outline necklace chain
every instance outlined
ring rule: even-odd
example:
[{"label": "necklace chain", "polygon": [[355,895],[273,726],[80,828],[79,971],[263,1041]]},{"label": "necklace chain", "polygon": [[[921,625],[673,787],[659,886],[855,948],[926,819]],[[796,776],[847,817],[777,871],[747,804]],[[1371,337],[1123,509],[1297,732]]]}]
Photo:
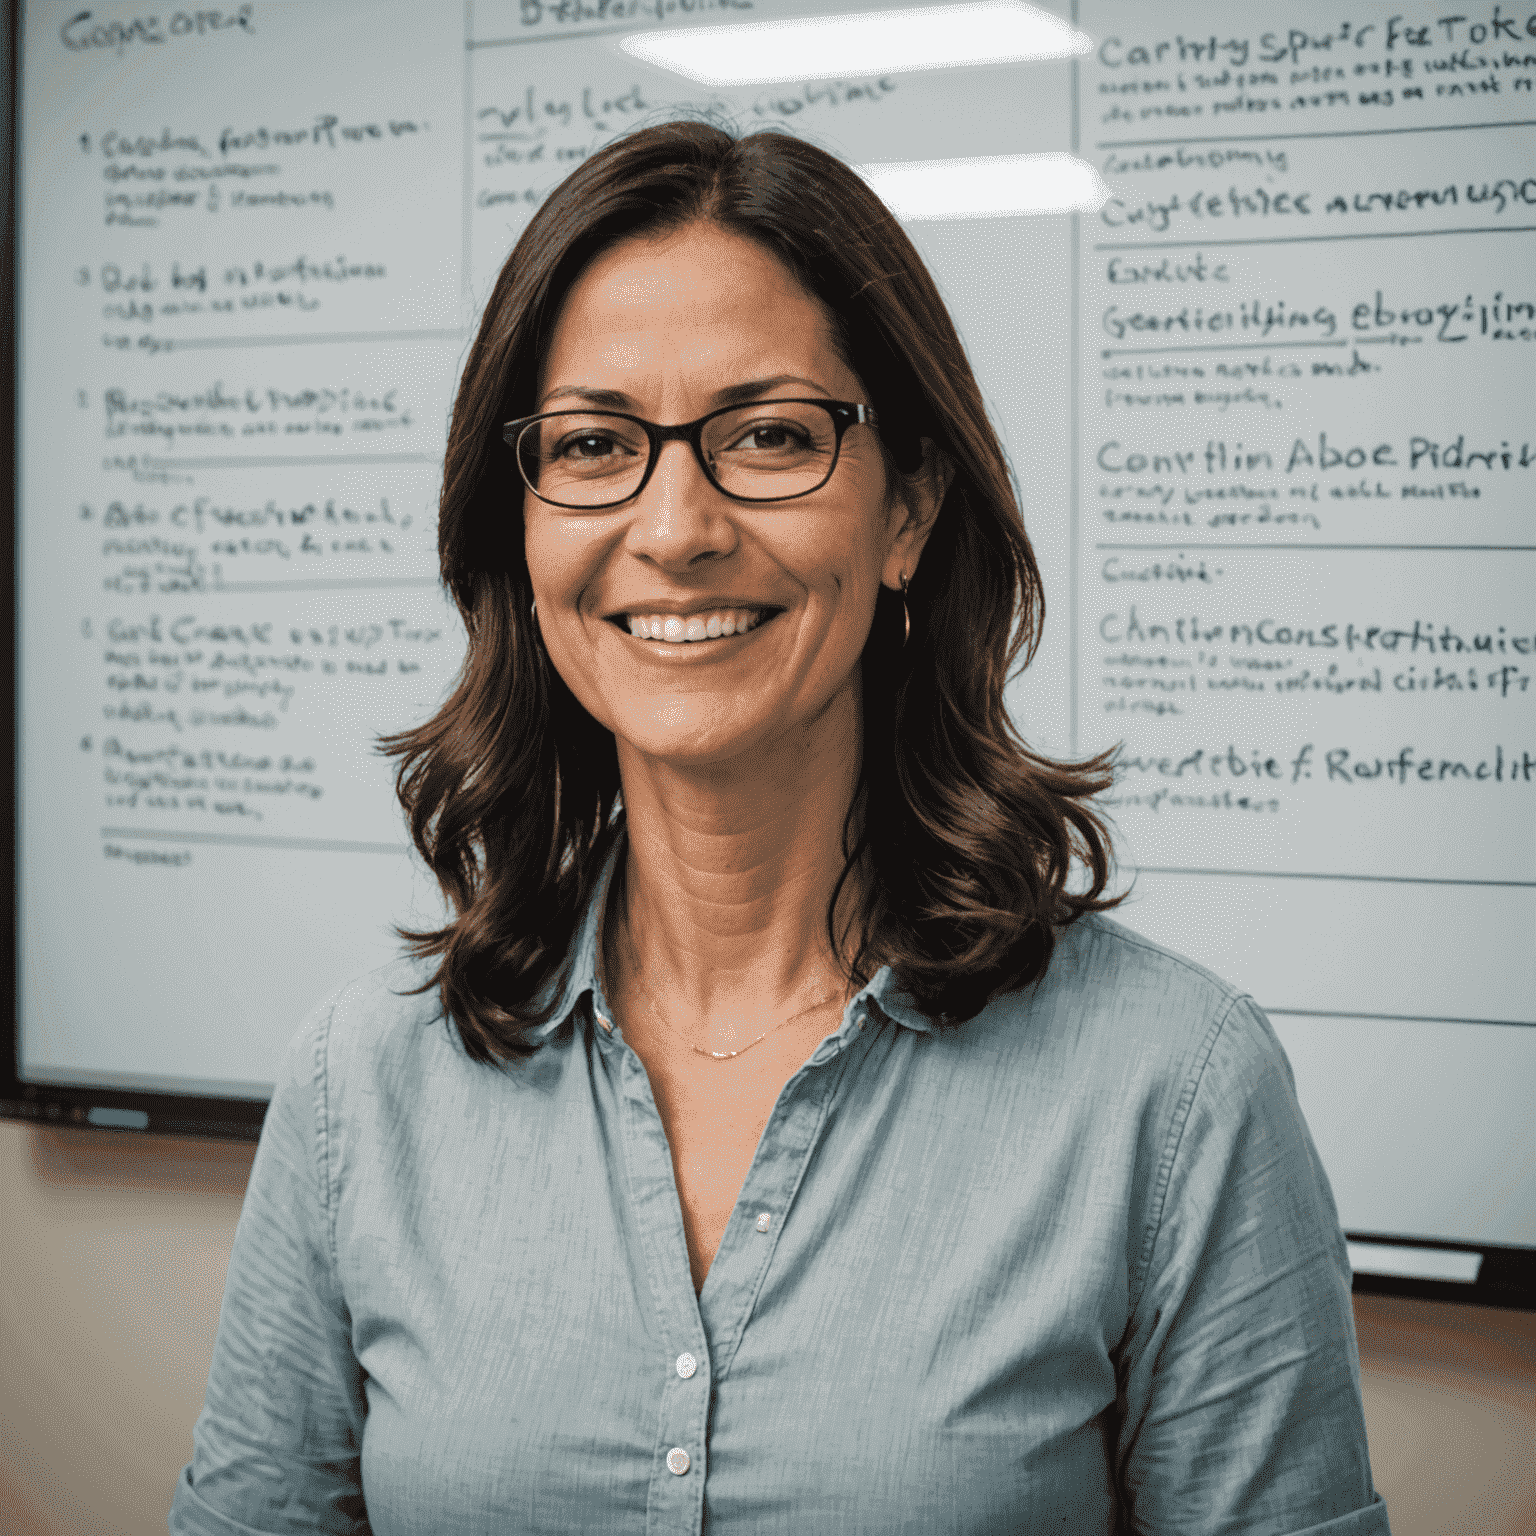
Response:
[{"label": "necklace chain", "polygon": [[779,1023],[764,1031],[754,1040],[749,1040],[734,1051],[710,1051],[694,1043],[679,1029],[674,1029],[664,1018],[655,994],[641,979],[637,970],[634,974],[634,983],[651,1006],[651,1015],[663,1029],[678,1040],[687,1040],[688,1048],[697,1055],[705,1055],[715,1061],[728,1061],[742,1054],[800,1018],[848,994],[848,989],[843,988],[818,998],[787,1018],[780,1018]]},{"label": "necklace chain", "polygon": [[732,1051],[716,1052],[699,1046],[665,1021],[656,998],[640,980],[638,974],[634,977],[636,984],[651,1006],[652,1016],[675,1038],[686,1040],[693,1052],[718,1060],[732,1059],[750,1049],[766,1037],[827,1003],[847,996],[846,988],[826,994],[761,1034],[746,1045]]},{"label": "necklace chain", "polygon": [[[829,1002],[841,999],[845,1002],[850,989],[846,986],[824,995],[761,1034],[746,1045],[732,1051],[719,1052],[702,1048],[665,1021],[657,999],[641,978],[641,969],[636,963],[631,970],[632,980],[649,1004],[651,1014],[662,1027],[676,1038],[686,1041],[694,1052],[718,1060],[731,1059],[742,1054],[773,1033]],[[625,924],[625,939],[630,938]],[[629,946],[632,952],[634,947],[631,939]]]}]

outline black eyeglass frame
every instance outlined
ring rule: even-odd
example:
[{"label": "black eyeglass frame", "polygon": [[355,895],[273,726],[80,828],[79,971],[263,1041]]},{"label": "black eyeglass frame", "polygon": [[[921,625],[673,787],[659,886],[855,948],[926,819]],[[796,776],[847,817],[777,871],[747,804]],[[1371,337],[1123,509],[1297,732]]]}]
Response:
[{"label": "black eyeglass frame", "polygon": [[[689,442],[696,460],[711,485],[730,499],[753,504],[781,502],[812,494],[827,485],[838,463],[844,434],[851,425],[865,424],[878,431],[878,417],[873,407],[863,402],[834,401],[820,397],[778,397],[724,406],[692,422],[670,426],[659,425],[628,413],[598,409],[546,412],[508,422],[502,428],[503,441],[513,448],[520,475],[528,489],[540,500],[564,510],[589,511],[612,510],[642,494],[657,465],[662,444],[675,440]],[[825,478],[817,485],[784,497],[751,498],[732,493],[718,483],[702,451],[702,434],[707,423],[722,415],[762,406],[796,403],[812,404],[826,408],[833,419],[835,435],[834,452]],[[535,422],[559,416],[609,415],[632,422],[645,429],[649,443],[649,461],[640,482],[632,492],[615,502],[596,504],[565,504],[544,496],[530,482],[517,447],[522,433]]]}]

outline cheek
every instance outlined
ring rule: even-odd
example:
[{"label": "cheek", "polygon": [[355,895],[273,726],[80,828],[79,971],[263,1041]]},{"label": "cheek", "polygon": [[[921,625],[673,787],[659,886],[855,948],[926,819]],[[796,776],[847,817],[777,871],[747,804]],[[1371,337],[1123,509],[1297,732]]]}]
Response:
[{"label": "cheek", "polygon": [[575,696],[591,713],[599,703],[589,637],[585,633],[579,607],[583,593],[590,589],[598,563],[588,542],[536,515],[525,524],[524,552],[537,609],[536,623],[550,661]]},{"label": "cheek", "polygon": [[845,609],[851,614],[873,604],[882,573],[885,545],[879,528],[861,520],[846,524],[833,535],[830,546],[825,535],[815,542],[808,542],[801,555],[806,585],[815,596],[836,605],[840,618]]},{"label": "cheek", "polygon": [[606,667],[601,664],[591,636],[565,607],[556,608],[554,597],[548,597],[547,604],[553,611],[546,616],[546,602],[540,605],[537,622],[549,664],[582,708],[607,730],[615,730],[618,722],[615,706],[621,704],[627,690],[621,677],[613,674],[611,654]]},{"label": "cheek", "polygon": [[891,515],[871,485],[851,505],[835,506],[800,515],[766,532],[765,542],[785,568],[795,573],[809,590],[817,592],[840,592],[846,597],[878,584],[890,538]]},{"label": "cheek", "polygon": [[810,651],[804,659],[808,678],[819,679],[815,686],[840,682],[844,675],[857,666],[871,631],[879,591],[880,569],[874,548],[862,544],[859,548],[847,550],[837,562],[825,564],[810,592],[811,622],[804,637]]},{"label": "cheek", "polygon": [[568,609],[593,579],[601,554],[593,529],[567,526],[555,519],[536,511],[525,515],[524,553],[532,588],[541,598],[541,614],[547,606],[553,619],[556,609]]}]

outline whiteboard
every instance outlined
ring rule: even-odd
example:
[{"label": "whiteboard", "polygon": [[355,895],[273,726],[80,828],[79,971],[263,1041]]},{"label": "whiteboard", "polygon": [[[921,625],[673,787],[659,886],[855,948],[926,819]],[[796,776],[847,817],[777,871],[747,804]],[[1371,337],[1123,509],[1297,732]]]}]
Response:
[{"label": "whiteboard", "polygon": [[1097,166],[1111,195],[1097,213],[907,223],[953,314],[1016,476],[1047,588],[1046,640],[1009,702],[1028,740],[1060,755],[1123,744],[1125,771],[1108,801],[1130,895],[1122,919],[1252,991],[1277,1025],[1349,1232],[1520,1246],[1536,1243],[1536,1174],[1526,1110],[1536,1078],[1536,714],[1532,523],[1536,24],[1490,37],[1492,11],[1447,29],[1425,5],[1351,25],[1314,0],[1268,9],[1083,1],[1073,17],[1092,45],[1080,62],[1009,64],[721,89],[696,85],[619,51],[632,31],[862,9],[774,0],[483,0],[464,7],[259,1],[211,12],[32,3],[22,9],[17,166],[18,1077],[148,1105],[164,1094],[261,1103],[296,1022],[330,988],[398,953],[391,925],[435,922],[441,901],[411,853],[376,737],[430,715],[455,675],[463,634],[436,581],[435,506],[454,382],[494,276],[543,196],[602,142],[683,109],[802,134],[854,164],[1069,151]]},{"label": "whiteboard", "polygon": [[1109,181],[1110,199],[1082,224],[1076,255],[1078,372],[1070,632],[1074,748],[1124,744],[1124,774],[1109,800],[1138,883],[1129,921],[1252,990],[1285,1042],[1348,1229],[1471,1235],[1528,1244],[1536,1233],[1536,1171],[1529,1109],[1536,1086],[1536,527],[1536,95],[1536,11],[1361,8],[1354,20],[1322,4],[1265,9],[1203,3],[1155,7],[1085,0],[1078,18],[1096,45],[1080,69],[1074,144]]}]

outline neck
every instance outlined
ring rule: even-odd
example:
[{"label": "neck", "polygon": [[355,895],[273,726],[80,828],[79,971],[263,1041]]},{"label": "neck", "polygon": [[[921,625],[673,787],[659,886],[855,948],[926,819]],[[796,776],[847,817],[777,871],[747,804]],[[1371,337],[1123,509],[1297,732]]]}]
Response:
[{"label": "neck", "polygon": [[[843,867],[842,830],[858,775],[861,741],[857,685],[837,697],[817,721],[769,749],[758,748],[731,764],[698,768],[644,758],[619,742],[618,751],[628,843],[621,886],[613,910],[615,932],[604,932],[605,970],[614,1002],[640,975],[645,992],[663,1003],[705,1040],[713,1023],[737,1038],[758,1020],[766,1028],[831,993],[834,1001],[844,994],[845,976],[828,943],[826,909]],[[839,922],[852,907],[856,880],[850,876],[840,899]]]}]

